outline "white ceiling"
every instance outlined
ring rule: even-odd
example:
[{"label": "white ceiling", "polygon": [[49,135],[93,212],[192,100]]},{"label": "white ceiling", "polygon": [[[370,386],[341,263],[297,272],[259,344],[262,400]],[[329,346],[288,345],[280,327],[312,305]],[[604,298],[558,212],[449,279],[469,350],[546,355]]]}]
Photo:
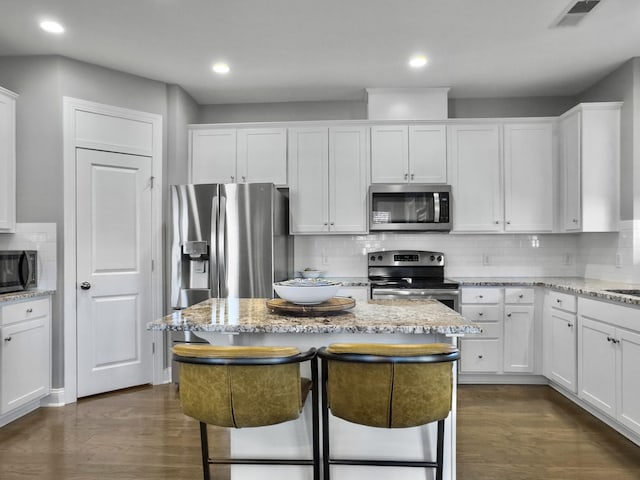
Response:
[{"label": "white ceiling", "polygon": [[[640,0],[604,0],[576,27],[552,28],[553,23],[567,10],[572,0],[0,0],[0,55],[57,54],[181,86],[201,104],[364,99],[364,88],[450,86],[450,98],[573,95],[586,88],[633,56],[640,56]],[[53,36],[40,30],[37,23],[44,18],[55,18],[67,28],[63,36]],[[431,59],[428,67],[414,72],[406,66],[410,56],[419,51]],[[220,59],[230,63],[231,73],[223,77],[211,73],[211,65]]]}]

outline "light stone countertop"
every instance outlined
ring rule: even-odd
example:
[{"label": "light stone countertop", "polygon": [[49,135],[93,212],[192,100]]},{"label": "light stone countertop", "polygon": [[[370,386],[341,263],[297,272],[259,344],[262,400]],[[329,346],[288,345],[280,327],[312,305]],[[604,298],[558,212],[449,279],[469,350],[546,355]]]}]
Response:
[{"label": "light stone countertop", "polygon": [[5,303],[27,299],[50,295],[54,294],[55,290],[36,290],[27,290],[23,291],[0,294],[0,304]]},{"label": "light stone countertop", "polygon": [[248,299],[228,298],[230,299],[210,299],[147,324],[147,329],[154,330],[183,331],[202,331],[226,333],[371,333],[435,334],[458,335],[469,333],[479,333],[480,329],[475,324],[466,321],[457,313],[435,300],[380,300],[365,302],[357,302],[353,309],[335,314],[322,316],[298,316],[272,313],[266,306],[266,298]]},{"label": "light stone countertop", "polygon": [[464,287],[475,286],[538,286],[578,295],[588,296],[625,304],[640,306],[640,297],[606,291],[612,289],[631,289],[640,290],[640,284],[635,284],[577,277],[458,277],[453,279],[458,282]]}]

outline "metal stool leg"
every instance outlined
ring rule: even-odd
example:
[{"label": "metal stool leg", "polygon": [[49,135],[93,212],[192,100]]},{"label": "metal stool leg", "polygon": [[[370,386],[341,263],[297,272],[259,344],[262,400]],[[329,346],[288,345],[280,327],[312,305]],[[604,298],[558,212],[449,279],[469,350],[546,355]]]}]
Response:
[{"label": "metal stool leg", "polygon": [[321,397],[322,401],[322,428],[323,450],[323,480],[330,480],[329,461],[330,457],[329,444],[329,412],[326,386],[328,377],[327,367],[328,367],[327,363],[323,358],[322,363]]},{"label": "metal stool leg", "polygon": [[319,424],[319,401],[318,394],[320,390],[318,376],[318,361],[315,357],[311,362],[312,384],[312,423],[313,445],[313,476],[314,480],[320,480],[320,448],[319,444],[320,440],[319,437],[320,433]]},{"label": "metal stool leg", "polygon": [[437,441],[436,476],[436,480],[443,480],[443,470],[444,448],[444,434],[445,420],[439,420],[437,424]]},{"label": "metal stool leg", "polygon": [[207,424],[200,422],[201,449],[203,472],[203,480],[210,480],[209,454],[208,443]]}]

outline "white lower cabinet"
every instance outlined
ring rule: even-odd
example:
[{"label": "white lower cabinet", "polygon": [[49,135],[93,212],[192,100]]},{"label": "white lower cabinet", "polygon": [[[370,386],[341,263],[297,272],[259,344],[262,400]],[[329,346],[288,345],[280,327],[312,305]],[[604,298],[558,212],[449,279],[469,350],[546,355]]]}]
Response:
[{"label": "white lower cabinet", "polygon": [[576,296],[554,291],[547,291],[545,296],[544,309],[544,374],[548,379],[573,393],[577,393],[577,301]]},{"label": "white lower cabinet", "polygon": [[578,298],[578,397],[620,423],[636,434],[640,436],[640,325],[638,321],[640,310],[636,308],[626,307],[584,298]]},{"label": "white lower cabinet", "polygon": [[50,298],[46,297],[33,300],[10,302],[0,305],[0,337],[2,341],[0,347],[0,425],[15,419],[10,417],[12,412],[31,403],[37,408],[38,404],[33,402],[44,397],[50,393],[51,370],[50,329],[51,318],[50,311]]}]

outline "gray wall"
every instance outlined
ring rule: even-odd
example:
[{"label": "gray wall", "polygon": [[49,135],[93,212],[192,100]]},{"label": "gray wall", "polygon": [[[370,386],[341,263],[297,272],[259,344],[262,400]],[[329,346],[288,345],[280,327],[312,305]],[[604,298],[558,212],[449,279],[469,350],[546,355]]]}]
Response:
[{"label": "gray wall", "polygon": [[[634,171],[640,172],[640,132],[637,127],[640,123],[640,57],[631,59],[597,83],[578,96],[580,102],[617,101],[624,102],[621,112],[621,183],[620,187],[621,203],[621,220],[629,220],[640,217],[640,180],[636,178],[634,186]],[[634,198],[638,204],[634,207]]]},{"label": "gray wall", "polygon": [[197,123],[232,123],[255,122],[290,121],[333,120],[358,120],[367,118],[367,110],[365,101],[333,101],[329,102],[292,102],[270,103],[235,104],[205,105],[201,106],[199,118]]},{"label": "gray wall", "polygon": [[575,106],[577,102],[575,97],[570,96],[562,97],[556,96],[552,97],[533,97],[511,98],[451,98],[448,102],[448,108],[449,118],[493,118],[516,117],[535,117],[558,116]]},{"label": "gray wall", "polygon": [[167,154],[168,160],[165,171],[165,180],[166,185],[187,183],[188,179],[188,141],[187,124],[198,123],[200,108],[196,101],[178,85],[170,85],[167,89],[167,100],[168,114],[167,118],[168,128],[168,150]]},{"label": "gray wall", "polygon": [[17,222],[55,222],[57,226],[57,291],[53,298],[52,339],[52,388],[64,388],[64,324],[63,320],[64,252],[63,152],[62,97],[66,96],[163,115],[165,165],[167,146],[167,86],[163,83],[57,56],[32,56],[28,57],[0,57],[0,85],[20,94],[17,103]]}]

